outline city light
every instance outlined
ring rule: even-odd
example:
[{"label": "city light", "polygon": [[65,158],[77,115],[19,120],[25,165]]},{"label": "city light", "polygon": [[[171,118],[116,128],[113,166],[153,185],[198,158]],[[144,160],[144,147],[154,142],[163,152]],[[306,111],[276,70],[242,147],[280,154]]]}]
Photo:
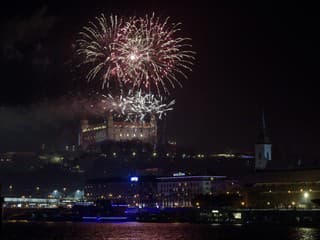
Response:
[{"label": "city light", "polygon": [[130,181],[133,182],[138,182],[138,179],[140,178],[136,177],[130,177]]},{"label": "city light", "polygon": [[179,176],[185,176],[186,174],[182,172],[177,172],[179,173],[173,173],[173,175],[174,177]]},{"label": "city light", "polygon": [[306,191],[303,195],[305,199],[309,198],[309,193],[307,192]]}]

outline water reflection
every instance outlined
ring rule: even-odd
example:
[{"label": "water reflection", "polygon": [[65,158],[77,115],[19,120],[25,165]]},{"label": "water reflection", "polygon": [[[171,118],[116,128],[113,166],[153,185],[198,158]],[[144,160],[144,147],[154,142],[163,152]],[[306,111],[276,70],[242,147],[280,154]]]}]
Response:
[{"label": "water reflection", "polygon": [[320,236],[319,231],[319,229],[309,228],[297,228],[296,230],[297,238],[295,239],[304,240],[318,240]]},{"label": "water reflection", "polygon": [[313,228],[303,228],[275,227],[262,225],[260,226],[251,226],[239,225],[235,226],[200,224],[176,223],[178,224],[162,223],[138,223],[136,222],[124,223],[36,223],[9,223],[5,224],[2,239],[9,240],[21,239],[28,240],[107,240],[149,240],[153,239],[162,240],[172,239],[177,240],[200,240],[243,239],[249,239],[270,240],[274,239],[303,240],[312,240],[319,239],[320,235],[320,230]]}]

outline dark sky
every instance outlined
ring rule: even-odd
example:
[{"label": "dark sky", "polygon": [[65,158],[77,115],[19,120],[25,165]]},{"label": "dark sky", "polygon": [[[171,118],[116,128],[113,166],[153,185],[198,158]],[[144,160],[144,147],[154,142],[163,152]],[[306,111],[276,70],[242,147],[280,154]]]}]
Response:
[{"label": "dark sky", "polygon": [[102,1],[79,1],[29,3],[17,3],[12,0],[10,5],[1,5],[1,38],[0,59],[1,63],[0,128],[0,151],[16,150],[33,150],[43,142],[53,144],[63,137],[65,143],[72,133],[70,126],[76,123],[79,111],[66,96],[77,94],[79,89],[88,87],[84,80],[74,77],[71,59],[73,54],[72,46],[81,27],[98,14],[143,15],[153,11],[162,16],[171,16],[172,20],[182,22],[182,34],[193,39],[192,43],[197,56],[193,72],[188,74],[190,79],[183,81],[184,87],[174,92],[177,102],[175,110],[168,115],[168,135],[179,143],[197,148],[202,151],[252,151],[259,127],[262,109],[265,110],[267,127],[276,150],[287,156],[318,156],[320,130],[319,126],[320,118],[318,103],[319,57],[319,14],[316,7],[305,3],[285,3],[281,4],[277,1],[256,1],[260,3],[247,3],[229,4],[224,1],[214,1],[210,4],[205,1]]}]

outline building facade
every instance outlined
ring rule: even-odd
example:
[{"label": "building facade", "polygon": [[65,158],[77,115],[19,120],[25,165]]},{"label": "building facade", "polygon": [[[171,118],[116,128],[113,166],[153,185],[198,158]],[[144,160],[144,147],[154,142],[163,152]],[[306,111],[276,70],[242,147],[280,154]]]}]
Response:
[{"label": "building facade", "polygon": [[106,178],[92,179],[87,181],[85,185],[85,195],[87,200],[92,201],[96,201],[100,199],[104,199],[111,200],[112,204],[125,204],[129,206],[146,207],[152,207],[156,206],[157,187],[155,178],[147,176],[141,177],[137,177],[133,177],[125,178]]},{"label": "building facade", "polygon": [[119,121],[114,119],[112,115],[108,115],[107,121],[97,124],[89,124],[88,120],[82,120],[81,123],[78,139],[78,144],[81,148],[85,150],[89,148],[90,146],[94,146],[105,141],[115,141],[115,142],[136,140],[144,143],[148,143],[153,145],[157,143],[157,122],[155,116],[151,116],[150,121],[132,121],[134,122],[126,121]]},{"label": "building facade", "polygon": [[162,177],[158,178],[158,202],[161,207],[195,207],[193,201],[197,196],[202,195],[215,195],[226,194],[234,188],[234,181],[228,180],[226,176],[173,176],[171,177]]},{"label": "building facade", "polygon": [[143,176],[141,177],[132,177],[128,179],[122,178],[109,178],[88,180],[85,186],[85,195],[88,201],[95,201],[99,199],[106,199],[110,200],[115,204],[128,204],[129,206],[150,207],[161,207],[165,208],[170,207],[197,207],[193,201],[199,196],[215,196],[232,193],[232,191],[237,191],[237,184],[232,180],[228,179],[224,176],[181,176],[159,177]]},{"label": "building facade", "polygon": [[282,169],[276,170],[262,171],[246,176],[246,178],[242,179],[244,188],[243,190],[245,194],[244,202],[246,207],[255,208],[277,208],[281,209],[296,208],[314,208],[318,207],[316,202],[320,202],[320,169]]}]

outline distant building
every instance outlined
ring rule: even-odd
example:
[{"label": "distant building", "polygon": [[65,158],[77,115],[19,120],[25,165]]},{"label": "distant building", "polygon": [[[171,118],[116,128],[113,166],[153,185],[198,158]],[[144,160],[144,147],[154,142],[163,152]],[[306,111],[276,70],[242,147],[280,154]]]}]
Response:
[{"label": "distant building", "polygon": [[86,182],[85,187],[85,196],[87,200],[91,201],[95,201],[99,199],[104,199],[111,200],[111,204],[126,204],[130,206],[148,207],[155,206],[156,204],[157,187],[155,178],[151,176],[131,176],[133,177],[125,178],[114,177],[112,178],[103,178],[91,179]]},{"label": "distant building", "polygon": [[317,207],[315,202],[320,200],[320,169],[281,169],[277,170],[270,170],[258,171],[248,175],[241,180],[244,187],[243,191],[247,194],[243,194],[246,196],[244,201],[246,207],[259,208],[312,208]]},{"label": "distant building", "polygon": [[260,134],[259,134],[257,143],[255,145],[255,164],[254,168],[257,170],[261,170],[266,168],[269,161],[271,161],[272,157],[272,145],[268,136],[267,137],[266,128],[264,113],[263,111],[262,118],[262,124]]},{"label": "distant building", "polygon": [[178,175],[167,177],[160,177],[156,178],[151,176],[130,177],[129,179],[121,178],[104,178],[88,180],[85,185],[85,195],[88,201],[95,201],[99,199],[108,199],[114,204],[127,204],[130,206],[135,206],[144,207],[148,206],[165,207],[196,207],[193,202],[197,196],[205,195],[210,196],[214,196],[222,194],[231,194],[233,190],[238,190],[238,185],[233,181],[223,176],[184,176],[180,171]]},{"label": "distant building", "polygon": [[184,176],[180,172],[176,175],[171,177],[163,177],[157,178],[158,182],[158,202],[161,207],[195,207],[193,201],[197,196],[202,195],[214,195],[225,194],[235,188],[235,184],[232,180],[228,180],[226,176]]},{"label": "distant building", "polygon": [[112,115],[109,115],[106,122],[98,124],[89,124],[88,120],[85,119],[81,121],[80,131],[78,138],[78,143],[81,148],[85,150],[92,146],[96,146],[96,145],[105,141],[113,141],[115,142],[137,140],[144,143],[148,143],[153,145],[157,143],[157,122],[155,116],[152,116],[149,122],[143,121],[135,121],[131,122],[127,121],[119,121],[114,119]]}]

